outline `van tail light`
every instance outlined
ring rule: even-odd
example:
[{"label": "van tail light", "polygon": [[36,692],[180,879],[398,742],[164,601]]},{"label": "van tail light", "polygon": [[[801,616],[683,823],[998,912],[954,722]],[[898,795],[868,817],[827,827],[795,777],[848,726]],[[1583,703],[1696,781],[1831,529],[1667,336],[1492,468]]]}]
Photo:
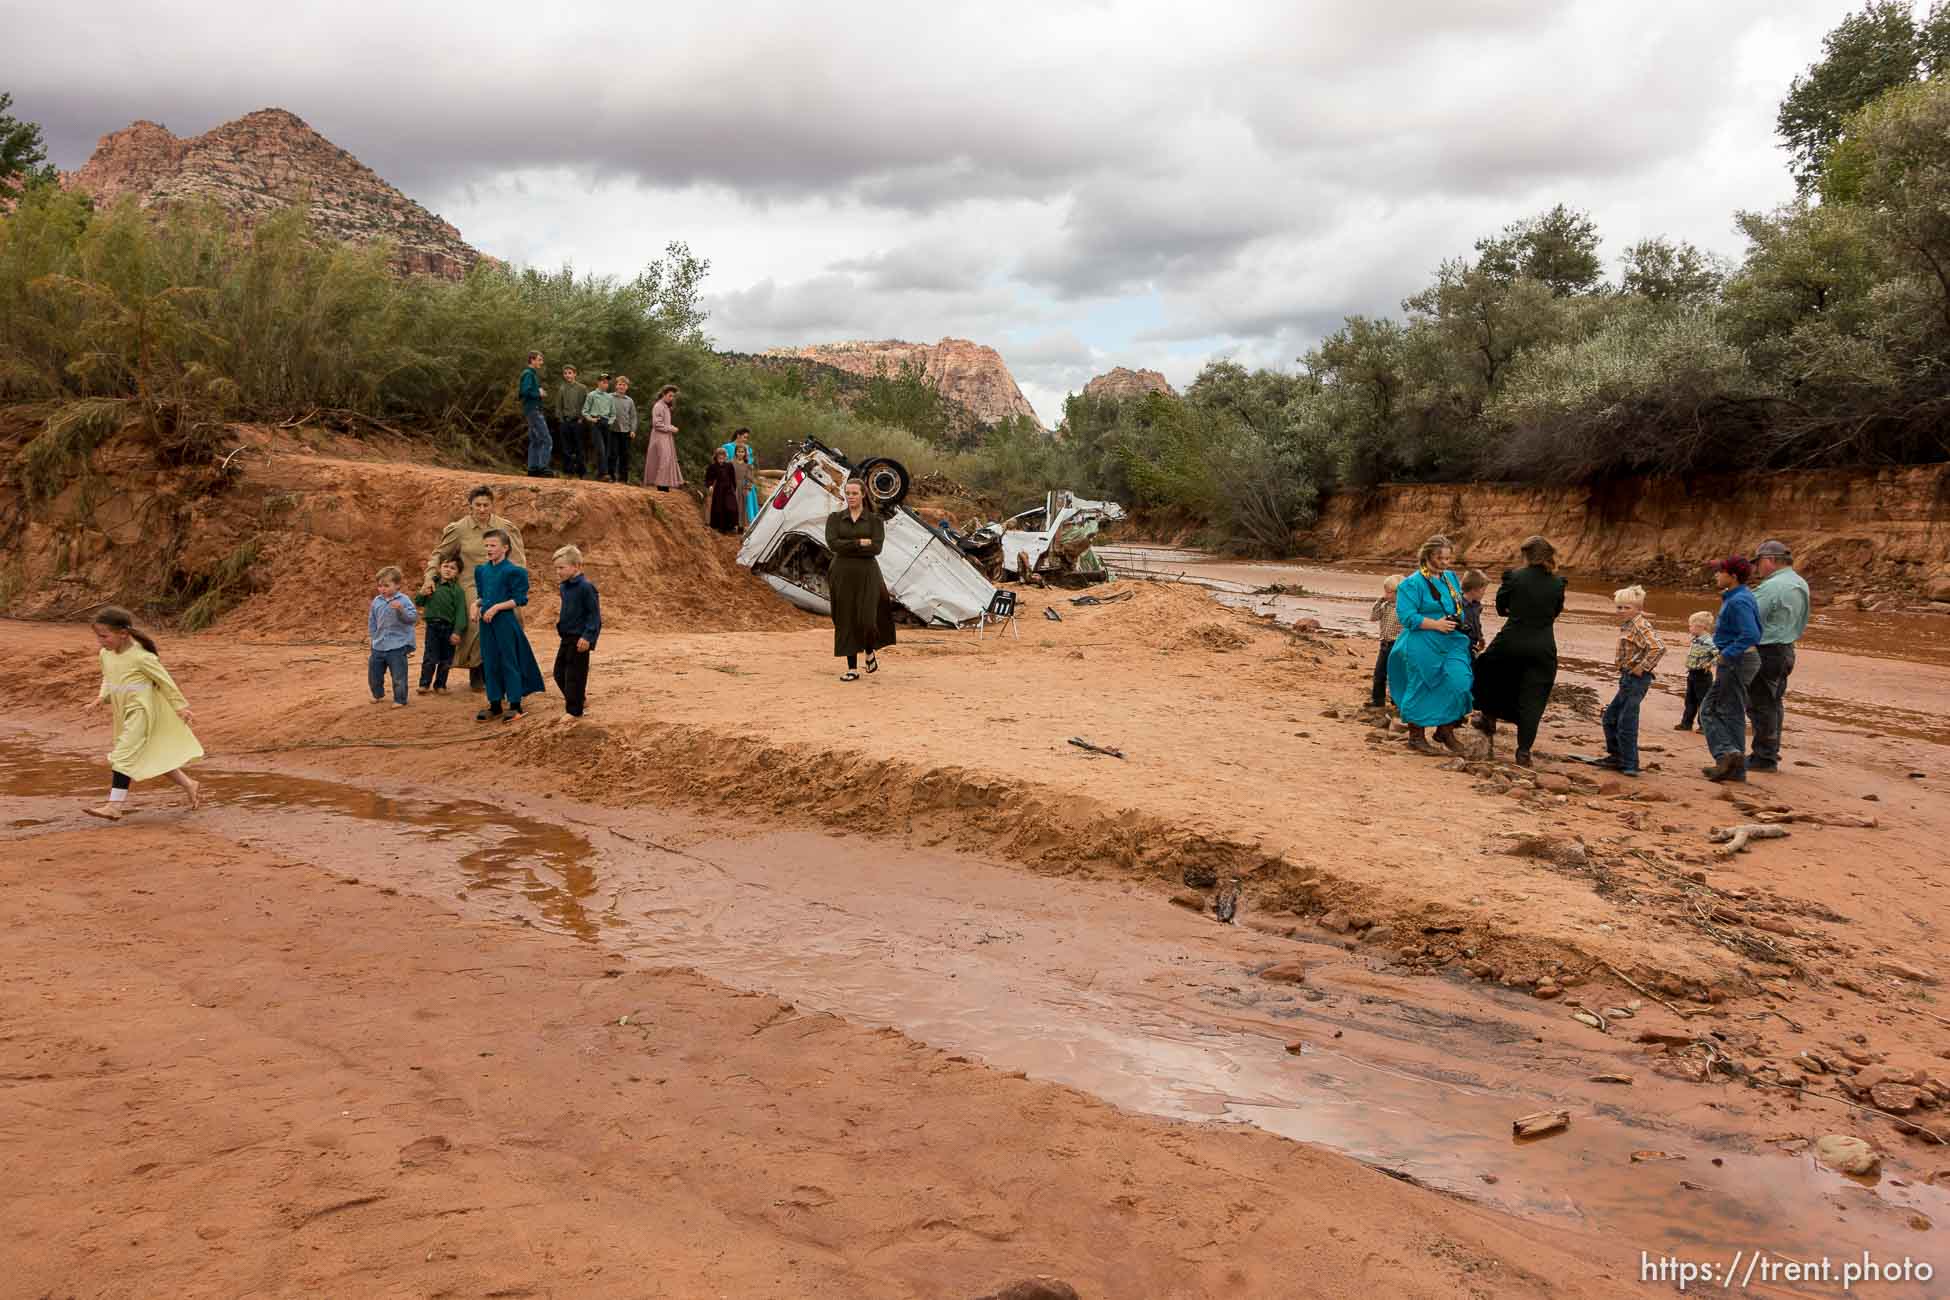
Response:
[{"label": "van tail light", "polygon": [[783,509],[805,477],[804,470],[796,470],[783,480],[771,502],[773,508]]}]

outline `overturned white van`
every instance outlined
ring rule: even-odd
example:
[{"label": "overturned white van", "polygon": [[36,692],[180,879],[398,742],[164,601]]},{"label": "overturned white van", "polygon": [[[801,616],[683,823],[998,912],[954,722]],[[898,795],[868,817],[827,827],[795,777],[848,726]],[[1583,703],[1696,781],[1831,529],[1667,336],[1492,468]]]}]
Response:
[{"label": "overturned white van", "polygon": [[748,530],[736,560],[794,604],[817,614],[830,614],[827,573],[832,559],[825,542],[825,520],[844,505],[840,487],[851,477],[862,480],[869,503],[885,520],[885,542],[878,566],[896,604],[922,623],[954,627],[974,621],[990,604],[996,589],[959,549],[902,505],[908,487],[908,472],[894,460],[870,459],[856,467],[840,452],[809,438],[794,456]]}]

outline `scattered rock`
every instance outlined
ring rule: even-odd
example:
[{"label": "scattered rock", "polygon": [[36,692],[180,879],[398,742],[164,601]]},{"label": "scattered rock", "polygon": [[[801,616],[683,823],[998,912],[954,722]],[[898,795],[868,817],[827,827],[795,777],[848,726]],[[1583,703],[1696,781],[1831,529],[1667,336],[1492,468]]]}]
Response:
[{"label": "scattered rock", "polygon": [[1169,901],[1174,905],[1196,912],[1203,913],[1206,909],[1206,900],[1203,894],[1188,892],[1179,892],[1171,895]]},{"label": "scattered rock", "polygon": [[1849,1135],[1830,1134],[1817,1139],[1814,1148],[1814,1155],[1821,1164],[1842,1173],[1863,1176],[1875,1173],[1880,1165],[1880,1156],[1865,1140]]},{"label": "scattered rock", "polygon": [[1888,974],[1917,983],[1934,986],[1941,981],[1932,973],[1894,958],[1887,958],[1878,963],[1878,969]]},{"label": "scattered rock", "polygon": [[1391,927],[1384,925],[1376,925],[1367,929],[1361,936],[1364,942],[1378,944],[1390,942],[1393,937],[1393,932]]},{"label": "scattered rock", "polygon": [[1630,1158],[1632,1163],[1641,1163],[1657,1161],[1682,1161],[1687,1158],[1682,1154],[1670,1153],[1662,1150],[1643,1149],[1632,1151]]},{"label": "scattered rock", "polygon": [[1561,995],[1562,990],[1554,981],[1547,979],[1539,982],[1533,991],[1533,996],[1540,999],[1553,999]]},{"label": "scattered rock", "polygon": [[1306,963],[1298,961],[1285,961],[1263,968],[1258,973],[1259,978],[1276,983],[1298,984],[1305,982],[1308,967]]},{"label": "scattered rock", "polygon": [[1322,914],[1317,923],[1320,927],[1334,933],[1345,933],[1352,928],[1350,921],[1346,913],[1338,909],[1334,909]]},{"label": "scattered rock", "polygon": [[1317,632],[1321,630],[1321,625],[1318,619],[1310,617],[1302,617],[1295,620],[1290,626],[1293,631],[1306,633]]},{"label": "scattered rock", "polygon": [[1608,1073],[1603,1073],[1590,1076],[1589,1082],[1609,1084],[1628,1085],[1633,1084],[1633,1076],[1628,1074]]},{"label": "scattered rock", "polygon": [[1557,1110],[1530,1114],[1516,1118],[1513,1122],[1513,1135],[1518,1138],[1535,1138],[1567,1129],[1570,1121],[1569,1111]]},{"label": "scattered rock", "polygon": [[1537,788],[1548,792],[1557,793],[1568,792],[1572,787],[1572,781],[1566,776],[1558,773],[1542,772],[1536,774],[1534,780]]},{"label": "scattered rock", "polygon": [[1295,1055],[1302,1055],[1306,1049],[1306,1045],[1304,1040],[1291,1040],[1285,1044],[1285,1050],[1288,1054]]},{"label": "scattered rock", "polygon": [[1876,1107],[1894,1114],[1908,1114],[1920,1105],[1921,1091],[1912,1085],[1893,1083],[1880,1083],[1870,1088],[1870,1095]]},{"label": "scattered rock", "polygon": [[1684,1046],[1693,1043],[1696,1037],[1694,1033],[1681,1027],[1653,1022],[1649,1022],[1637,1027],[1633,1037],[1634,1041],[1643,1044],[1653,1044],[1669,1046]]},{"label": "scattered rock", "polygon": [[1210,867],[1200,866],[1190,866],[1185,869],[1182,875],[1182,880],[1185,885],[1193,889],[1210,889],[1218,884],[1217,872]]},{"label": "scattered rock", "polygon": [[1015,1282],[1001,1289],[976,1298],[976,1300],[1081,1300],[1078,1291],[1066,1282],[1048,1276],[1039,1276]]}]

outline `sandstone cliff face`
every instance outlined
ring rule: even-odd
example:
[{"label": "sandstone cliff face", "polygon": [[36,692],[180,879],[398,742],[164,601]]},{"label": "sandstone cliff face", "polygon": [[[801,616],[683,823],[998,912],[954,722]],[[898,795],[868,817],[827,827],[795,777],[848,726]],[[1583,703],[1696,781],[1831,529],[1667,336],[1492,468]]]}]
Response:
[{"label": "sandstone cliff face", "polygon": [[1159,371],[1147,369],[1134,370],[1120,366],[1091,379],[1083,390],[1083,396],[1097,398],[1120,398],[1140,396],[1157,391],[1176,397],[1176,391]]},{"label": "sandstone cliff face", "polygon": [[932,345],[893,340],[857,341],[771,349],[764,356],[809,359],[856,375],[896,374],[905,366],[917,366],[939,392],[968,409],[982,422],[992,424],[1019,415],[1041,424],[997,350],[968,340],[945,338]]},{"label": "sandstone cliff face", "polygon": [[1621,481],[1596,487],[1558,487],[1492,484],[1394,485],[1329,497],[1316,526],[1296,539],[1307,553],[1330,559],[1404,558],[1432,533],[1443,532],[1458,543],[1463,561],[1493,574],[1518,562],[1517,547],[1530,534],[1542,534],[1556,544],[1561,565],[1573,570],[1624,577],[1698,576],[1707,562],[1735,552],[1746,554],[1769,536],[1786,540],[1795,552],[1797,568],[1814,584],[1831,584],[1862,578],[1928,585],[1950,565],[1950,465],[1869,470],[1791,471],[1759,475]]},{"label": "sandstone cliff face", "polygon": [[131,195],[146,209],[187,202],[213,201],[246,225],[293,204],[309,201],[313,225],[326,238],[355,242],[390,240],[396,245],[395,265],[402,271],[459,278],[482,257],[454,228],[399,192],[358,160],[285,110],[264,108],[191,139],[179,139],[161,125],[143,120],[103,137],[93,155],[79,170],[62,175],[62,185],[84,191],[106,203]]}]

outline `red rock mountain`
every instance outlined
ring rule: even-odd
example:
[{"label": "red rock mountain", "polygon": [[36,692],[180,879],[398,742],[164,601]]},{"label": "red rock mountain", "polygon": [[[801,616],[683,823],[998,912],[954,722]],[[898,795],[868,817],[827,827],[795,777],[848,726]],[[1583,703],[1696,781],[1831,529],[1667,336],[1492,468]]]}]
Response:
[{"label": "red rock mountain", "polygon": [[1145,395],[1151,392],[1161,392],[1176,397],[1176,392],[1161,372],[1149,369],[1133,370],[1120,366],[1090,380],[1082,391],[1085,396],[1119,398]]},{"label": "red rock mountain", "polygon": [[1033,408],[1024,397],[1002,357],[995,349],[963,339],[945,338],[932,345],[893,340],[855,341],[771,349],[764,356],[809,359],[856,375],[897,374],[904,366],[917,366],[940,393],[965,407],[984,423],[995,424],[1014,416],[1025,416],[1042,426]]},{"label": "red rock mountain", "polygon": [[157,123],[141,120],[103,137],[89,160],[77,171],[62,174],[62,185],[87,192],[105,204],[130,194],[145,208],[211,199],[246,225],[293,204],[309,200],[313,225],[324,237],[351,242],[390,240],[397,246],[396,264],[401,271],[459,278],[483,256],[462,239],[457,229],[402,194],[358,160],[284,109],[262,109],[189,139],[179,138]]}]

